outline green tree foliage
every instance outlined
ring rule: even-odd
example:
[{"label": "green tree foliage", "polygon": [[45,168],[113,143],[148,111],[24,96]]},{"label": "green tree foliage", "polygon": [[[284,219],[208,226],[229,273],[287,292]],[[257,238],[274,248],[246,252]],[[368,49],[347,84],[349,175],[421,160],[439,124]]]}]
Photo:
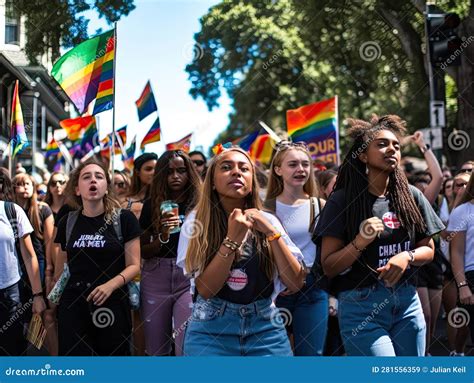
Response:
[{"label": "green tree foliage", "polygon": [[60,47],[68,48],[77,44],[88,38],[87,29],[89,21],[81,13],[92,9],[98,12],[99,17],[104,17],[108,23],[112,23],[129,14],[135,7],[133,0],[95,0],[91,1],[83,0],[14,0],[14,11],[26,17],[26,50],[29,60],[33,63],[38,63],[40,55],[49,54],[53,62],[60,56]]},{"label": "green tree foliage", "polygon": [[[210,9],[201,19],[202,30],[195,35],[196,47],[201,53],[187,68],[192,86],[190,92],[193,97],[203,97],[210,110],[218,105],[221,92],[225,90],[233,101],[234,110],[231,114],[229,128],[217,138],[221,141],[239,136],[253,129],[257,120],[261,119],[285,132],[285,111],[338,94],[341,119],[349,116],[367,118],[373,113],[383,114],[392,113],[398,114],[406,120],[411,131],[427,127],[429,122],[428,106],[429,94],[426,59],[424,53],[424,1],[358,0],[281,0],[277,1],[259,0],[225,0]],[[469,11],[469,1],[447,1],[437,1],[442,9],[456,11],[465,17]]]}]

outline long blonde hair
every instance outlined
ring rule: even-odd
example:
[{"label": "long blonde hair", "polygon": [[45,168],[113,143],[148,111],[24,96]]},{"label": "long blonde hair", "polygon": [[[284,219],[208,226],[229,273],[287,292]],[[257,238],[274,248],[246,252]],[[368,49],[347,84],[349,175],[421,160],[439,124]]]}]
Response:
[{"label": "long blonde hair", "polygon": [[67,201],[70,206],[75,209],[83,209],[83,204],[82,197],[76,195],[75,190],[78,184],[81,171],[86,167],[90,165],[97,165],[104,171],[107,183],[107,191],[103,198],[105,214],[105,220],[109,221],[113,220],[115,210],[122,208],[119,202],[115,197],[115,196],[110,175],[103,163],[94,159],[90,159],[81,163],[73,170],[65,190],[65,194],[67,197]]},{"label": "long blonde hair", "polygon": [[[248,154],[248,153],[238,147],[232,147],[225,150],[211,159],[207,173],[204,181],[203,190],[196,207],[194,226],[191,230],[192,234],[188,245],[185,262],[186,268],[190,273],[198,272],[202,272],[211,261],[220,247],[226,235],[228,226],[228,215],[220,202],[220,197],[217,191],[213,189],[215,169],[223,155],[232,151],[238,152],[246,156],[252,169],[252,190],[245,198],[245,209],[252,208],[262,209],[258,191],[258,183],[256,177],[255,166]],[[257,253],[258,253],[260,264],[268,278],[272,279],[276,268],[274,258],[266,239],[263,234],[253,230],[252,233],[256,240]]]},{"label": "long blonde hair", "polygon": [[304,192],[310,197],[320,197],[320,192],[315,179],[311,156],[307,149],[302,146],[290,143],[280,148],[278,147],[271,163],[268,186],[267,190],[266,201],[273,200],[277,198],[284,190],[284,185],[283,178],[275,173],[275,167],[281,167],[285,156],[291,150],[298,150],[306,154],[309,160],[310,165],[309,172],[309,177],[303,187]]},{"label": "long blonde hair", "polygon": [[[26,180],[32,183],[33,192],[31,197],[27,200],[27,204],[26,208],[29,219],[34,229],[35,234],[39,239],[43,240],[43,229],[41,220],[40,215],[40,206],[41,202],[37,198],[36,183],[35,179],[31,176],[25,173],[20,173],[15,176],[12,181],[15,189],[18,186],[24,186]],[[18,197],[15,190],[14,199],[17,204],[22,204]]]}]

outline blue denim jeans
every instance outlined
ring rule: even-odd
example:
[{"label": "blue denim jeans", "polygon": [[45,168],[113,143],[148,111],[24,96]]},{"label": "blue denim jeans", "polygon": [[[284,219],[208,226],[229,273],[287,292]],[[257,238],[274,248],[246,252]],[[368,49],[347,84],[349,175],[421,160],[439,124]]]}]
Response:
[{"label": "blue denim jeans", "polygon": [[296,356],[322,356],[323,354],[327,331],[328,317],[328,293],[314,286],[315,278],[312,273],[307,275],[306,280],[306,285],[297,293],[285,296],[280,295],[276,301],[276,306],[281,309],[285,309],[289,311],[291,315],[291,327],[294,339],[294,352]]},{"label": "blue denim jeans", "polygon": [[193,307],[192,314],[186,330],[184,345],[184,356],[291,356],[292,352],[282,319],[277,308],[271,305],[271,299],[260,300],[248,305],[235,304],[216,297],[206,300],[199,295]]},{"label": "blue denim jeans", "polygon": [[425,338],[426,326],[420,301],[414,286],[404,282],[392,288],[385,287],[381,281],[371,286],[344,291],[339,294],[339,318],[341,334],[346,352],[350,356],[425,356]]}]

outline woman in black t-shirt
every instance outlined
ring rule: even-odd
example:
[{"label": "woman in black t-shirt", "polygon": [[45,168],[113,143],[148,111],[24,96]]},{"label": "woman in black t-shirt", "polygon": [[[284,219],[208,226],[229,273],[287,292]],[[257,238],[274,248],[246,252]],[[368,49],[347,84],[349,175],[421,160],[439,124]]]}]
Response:
[{"label": "woman in black t-shirt", "polygon": [[58,266],[63,265],[66,260],[70,271],[70,278],[62,295],[58,310],[59,342],[59,355],[103,355],[129,355],[131,330],[127,285],[139,272],[140,247],[138,238],[141,233],[137,220],[133,214],[126,210],[121,210],[118,202],[114,197],[110,176],[102,164],[94,160],[89,160],[79,165],[73,172],[67,186],[66,193],[77,210],[66,215],[59,222],[55,241],[62,246],[58,256]]},{"label": "woman in black t-shirt", "polygon": [[[169,355],[171,351],[174,324],[175,345],[174,349],[177,356],[182,355],[182,346],[184,335],[182,327],[188,319],[191,313],[191,298],[189,281],[183,274],[181,269],[176,266],[177,249],[180,232],[170,233],[174,227],[180,227],[181,219],[188,211],[194,207],[201,190],[201,182],[193,164],[187,154],[181,151],[167,151],[158,160],[155,170],[155,175],[151,185],[150,198],[145,201],[140,218],[140,223],[144,233],[141,238],[141,245],[143,262],[141,278],[141,311],[145,333],[146,351],[148,355]],[[160,207],[163,201],[171,201],[178,203],[179,207],[178,215],[171,213],[162,214]]]},{"label": "woman in black t-shirt", "polygon": [[420,191],[409,185],[400,166],[401,152],[400,137],[406,132],[405,123],[397,116],[390,115],[381,117],[373,116],[370,122],[351,119],[349,133],[354,142],[339,171],[334,191],[328,200],[317,227],[318,241],[321,246],[321,260],[324,271],[333,280],[332,284],[338,292],[340,328],[347,355],[403,356],[424,355],[426,326],[420,302],[410,276],[417,267],[433,260],[434,247],[431,236],[442,230],[444,226]]}]

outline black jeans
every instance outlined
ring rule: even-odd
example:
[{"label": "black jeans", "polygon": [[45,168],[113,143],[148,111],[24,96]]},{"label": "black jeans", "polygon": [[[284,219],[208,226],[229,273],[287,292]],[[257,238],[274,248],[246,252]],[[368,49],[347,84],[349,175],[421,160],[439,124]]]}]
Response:
[{"label": "black jeans", "polygon": [[131,324],[131,313],[128,301],[128,297],[123,290],[116,290],[102,306],[96,306],[85,300],[93,288],[89,283],[70,281],[62,295],[58,310],[58,325],[59,355],[90,356],[130,356]]},{"label": "black jeans", "polygon": [[19,283],[18,282],[13,285],[3,289],[0,289],[0,356],[16,356],[25,355],[27,344],[23,331],[26,313],[31,312],[32,306],[31,301],[23,305],[21,303],[19,287]]}]

